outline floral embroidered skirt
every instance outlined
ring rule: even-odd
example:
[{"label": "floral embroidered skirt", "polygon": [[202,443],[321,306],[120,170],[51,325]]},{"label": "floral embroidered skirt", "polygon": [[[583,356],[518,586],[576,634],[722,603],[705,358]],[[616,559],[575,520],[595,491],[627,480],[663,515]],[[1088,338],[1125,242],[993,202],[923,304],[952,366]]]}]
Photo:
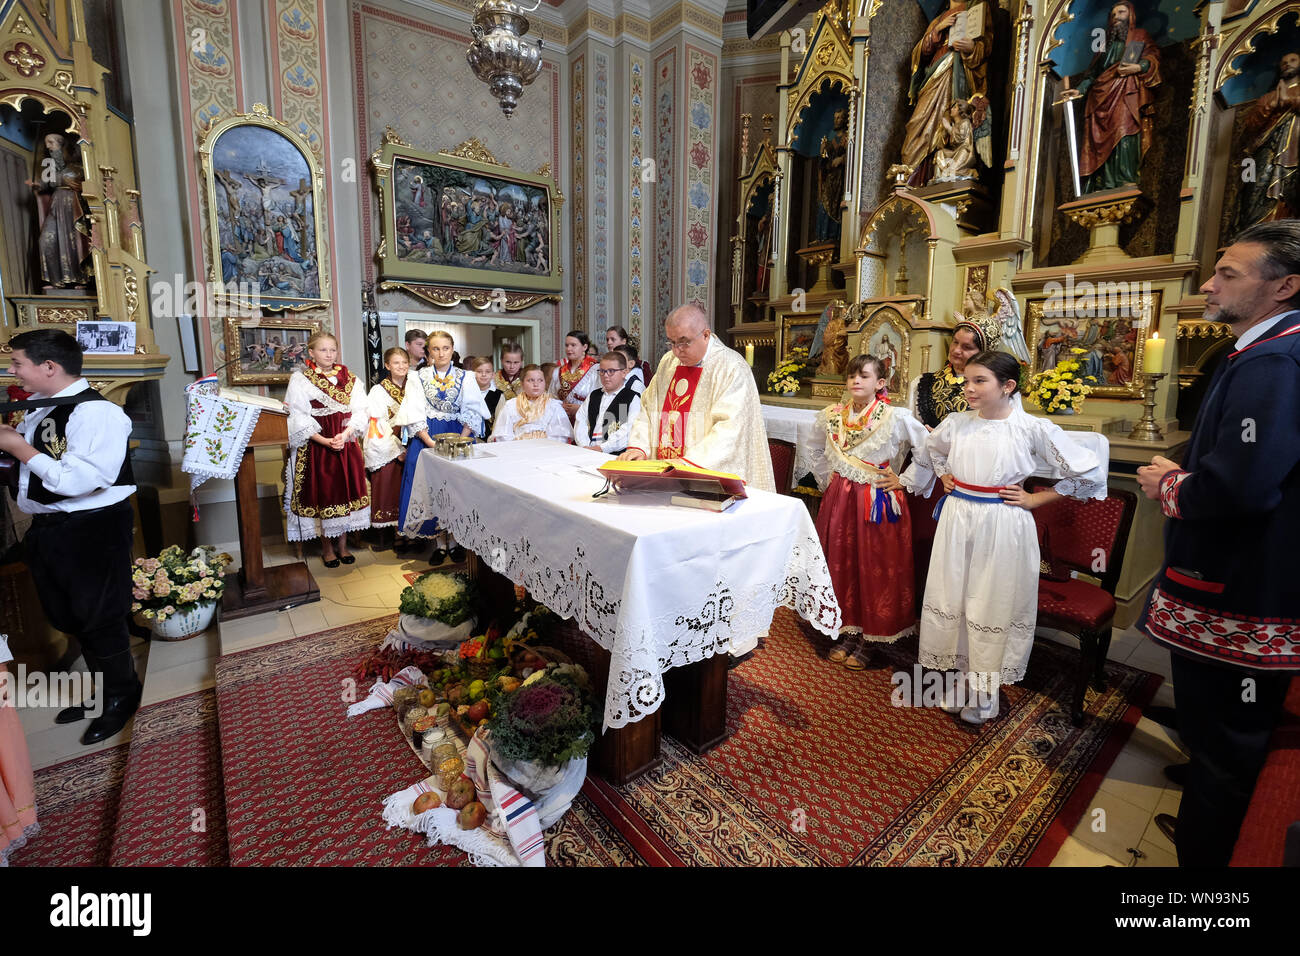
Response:
[{"label": "floral embroidered skirt", "polygon": [[890,642],[915,631],[917,620],[915,608],[911,518],[902,492],[883,493],[893,498],[897,521],[871,521],[875,498],[882,494],[869,484],[854,482],[836,473],[823,496],[818,515],[817,528],[842,614],[841,634],[862,634],[867,641]]},{"label": "floral embroidered skirt", "polygon": [[[417,438],[411,438],[402,476],[398,525],[398,532],[410,537],[432,538],[441,530],[436,518],[431,518],[421,524],[417,530],[406,531],[406,519],[410,504],[412,488],[419,459],[425,454],[432,455],[434,451],[426,446]],[[460,434],[463,429],[462,423],[456,420],[429,418],[427,422],[428,436],[433,437],[449,433]]]},{"label": "floral embroidered skirt", "polygon": [[400,509],[404,462],[394,459],[369,474],[371,493],[371,527],[389,527],[397,525]]},{"label": "floral embroidered skirt", "polygon": [[[286,500],[287,536],[290,541],[307,540],[320,536],[334,537],[349,531],[363,530],[371,525],[370,494],[361,447],[356,441],[349,441],[338,451],[309,441],[290,453],[286,478]],[[318,418],[322,436],[329,437],[342,432],[347,426],[348,415],[340,413]]]}]

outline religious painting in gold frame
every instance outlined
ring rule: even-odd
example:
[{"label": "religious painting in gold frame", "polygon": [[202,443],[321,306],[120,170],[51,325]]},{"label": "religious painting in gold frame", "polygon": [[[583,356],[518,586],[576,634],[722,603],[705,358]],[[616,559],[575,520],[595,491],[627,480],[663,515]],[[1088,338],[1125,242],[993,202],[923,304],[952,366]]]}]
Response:
[{"label": "religious painting in gold frame", "polygon": [[557,293],[562,291],[561,265],[555,253],[559,238],[559,210],[563,200],[546,166],[536,173],[522,173],[497,160],[479,141],[472,139],[450,151],[426,152],[404,143],[391,132],[371,158],[379,193],[382,241],[377,256],[381,278],[451,286]]},{"label": "religious painting in gold frame", "polygon": [[[1145,340],[1160,314],[1161,292],[1134,283],[1078,283],[1064,294],[1028,301],[1025,336],[1031,358],[1030,373],[1034,374],[1051,369],[1068,358],[1079,359],[1081,376],[1095,375],[1098,380],[1090,395],[1101,398],[1142,398],[1141,373]],[[1082,348],[1085,352],[1075,355],[1072,348]]]},{"label": "religious painting in gold frame", "polygon": [[203,135],[199,148],[204,193],[207,201],[207,247],[208,277],[215,299],[235,310],[295,311],[329,307],[329,263],[323,218],[325,212],[323,172],[307,142],[289,126],[270,116],[265,105],[257,102],[252,113],[232,115],[214,124]]},{"label": "religious painting in gold frame", "polygon": [[302,369],[307,359],[306,345],[311,336],[322,329],[322,322],[303,317],[281,316],[255,318],[246,316],[227,316],[224,334],[227,382],[231,385],[285,385],[294,371]]},{"label": "religious painting in gold frame", "polygon": [[894,306],[882,305],[869,313],[860,327],[858,354],[874,355],[885,363],[885,380],[890,401],[896,404],[906,402],[910,381],[910,342],[911,328],[902,314]]},{"label": "religious painting in gold frame", "polygon": [[[792,359],[807,360],[810,356],[810,350],[817,336],[817,332],[822,320],[823,312],[808,311],[801,313],[783,313],[779,315],[778,328],[779,333],[778,344],[778,351],[782,361]],[[794,355],[795,349],[803,349],[802,354]]]}]

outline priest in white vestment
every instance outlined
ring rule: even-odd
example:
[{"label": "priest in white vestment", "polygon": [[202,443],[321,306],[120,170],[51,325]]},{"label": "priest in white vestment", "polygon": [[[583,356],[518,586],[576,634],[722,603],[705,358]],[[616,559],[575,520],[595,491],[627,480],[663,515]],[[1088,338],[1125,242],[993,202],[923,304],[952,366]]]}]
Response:
[{"label": "priest in white vestment", "polygon": [[[628,450],[618,457],[623,460],[683,458],[700,467],[738,475],[751,487],[775,493],[776,489],[757,388],[752,370],[743,357],[712,335],[706,314],[692,304],[671,311],[664,324],[671,351],[662,358],[642,397],[641,407],[628,436]],[[754,649],[763,633],[732,640],[731,655],[739,657]]]},{"label": "priest in white vestment", "polygon": [[696,306],[686,305],[671,312],[665,324],[671,350],[662,359],[642,397],[640,413],[633,422],[622,460],[685,458],[699,467],[739,475],[750,487],[772,492],[776,491],[758,393],[752,371],[743,357],[712,335],[706,314]]}]

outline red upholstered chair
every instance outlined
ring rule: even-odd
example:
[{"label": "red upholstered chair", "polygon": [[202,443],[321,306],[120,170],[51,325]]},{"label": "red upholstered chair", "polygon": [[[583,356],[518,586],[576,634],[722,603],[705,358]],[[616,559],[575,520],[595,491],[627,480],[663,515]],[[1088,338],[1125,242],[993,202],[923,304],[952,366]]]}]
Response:
[{"label": "red upholstered chair", "polygon": [[768,443],[776,489],[778,493],[789,495],[793,481],[793,470],[795,458],[795,447],[792,443],[781,440],[768,438]]},{"label": "red upholstered chair", "polygon": [[[1080,641],[1081,661],[1071,708],[1071,717],[1076,726],[1082,725],[1087,685],[1090,678],[1096,691],[1105,690],[1104,665],[1108,652],[1116,604],[1114,594],[1122,568],[1124,552],[1137,503],[1134,492],[1110,489],[1107,499],[1080,501],[1065,496],[1032,512],[1039,531],[1040,543],[1047,539],[1042,561],[1097,578],[1101,586],[1081,579],[1051,580],[1046,570],[1039,582],[1037,626],[1052,628],[1072,634]],[[1035,491],[1051,486],[1055,482],[1033,478],[1026,482],[1026,490]]]},{"label": "red upholstered chair", "polygon": [[1259,775],[1235,845],[1230,867],[1261,867],[1300,866],[1300,677],[1291,680],[1284,704],[1284,710],[1271,736],[1265,764]]}]

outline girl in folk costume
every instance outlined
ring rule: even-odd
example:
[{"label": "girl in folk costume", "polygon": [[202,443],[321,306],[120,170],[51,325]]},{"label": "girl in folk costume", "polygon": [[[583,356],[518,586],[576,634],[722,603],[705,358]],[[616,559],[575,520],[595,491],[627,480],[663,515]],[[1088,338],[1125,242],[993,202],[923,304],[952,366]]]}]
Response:
[{"label": "girl in folk costume", "polygon": [[529,364],[522,369],[523,392],[520,396],[500,405],[491,440],[495,442],[528,439],[550,439],[566,442],[572,439],[572,427],[560,403],[545,393],[545,380],[541,367]]},{"label": "girl in folk costume", "polygon": [[[949,414],[968,410],[964,394],[964,370],[968,360],[981,351],[998,348],[998,324],[978,314],[970,320],[958,311],[946,363],[938,372],[925,372],[910,383],[908,405],[916,419],[928,429],[935,429]],[[937,524],[933,515],[944,489],[934,486],[926,497],[916,496],[908,498],[912,524],[914,571],[916,584],[915,595],[923,595]]]},{"label": "girl in folk costume", "polygon": [[502,400],[509,400],[514,398],[522,392],[521,370],[523,365],[523,350],[521,346],[515,343],[507,343],[502,347],[501,360],[501,367],[494,375],[492,384],[493,390],[501,392]]},{"label": "girl in folk costume", "polygon": [[[1018,393],[1019,362],[1008,353],[985,351],[966,364],[964,394],[970,410],[949,414],[927,438],[925,452],[948,494],[940,501],[940,513],[920,621],[919,660],[924,667],[958,671],[958,686],[947,685],[944,709],[978,725],[998,715],[1000,685],[1019,682],[1024,676],[1034,637],[1040,557],[1035,522],[1028,512],[1063,495],[1103,499],[1107,493],[1106,463],[1073,443],[1059,426],[1023,412]],[[1030,495],[1022,488],[1022,482],[1042,466],[1057,480],[1056,486]],[[962,706],[960,686],[974,693],[975,706]]]},{"label": "girl in folk costume", "polygon": [[308,360],[304,369],[292,373],[284,400],[289,410],[288,428],[290,452],[286,472],[285,504],[288,540],[296,542],[322,536],[322,561],[330,569],[356,561],[347,548],[346,533],[370,527],[370,500],[363,455],[359,441],[366,431],[369,417],[365,386],[345,366],[337,365],[338,343],[331,333],[317,332],[307,343]]},{"label": "girl in folk costume", "polygon": [[384,364],[389,374],[371,389],[368,398],[369,424],[364,445],[364,457],[371,484],[371,527],[379,530],[380,536],[372,550],[405,550],[405,539],[397,540],[396,529],[399,511],[403,466],[406,456],[406,449],[401,440],[400,427],[395,430],[393,424],[401,409],[409,366],[409,355],[405,349],[394,347],[384,353]]},{"label": "girl in folk costume", "polygon": [[597,371],[598,359],[588,354],[590,342],[588,336],[582,331],[574,330],[567,334],[564,341],[565,360],[559,364],[551,389],[553,396],[561,402],[571,424],[582,400],[599,386]]},{"label": "girl in folk costume", "polygon": [[[840,645],[831,651],[829,659],[856,671],[865,668],[866,645],[871,642],[892,642],[916,630],[916,621],[910,516],[897,472],[909,450],[918,455],[928,433],[907,410],[888,405],[884,363],[877,356],[859,355],[851,360],[846,371],[850,401],[826,407],[818,415],[818,424],[825,437],[824,448],[812,467],[820,486],[826,488],[816,524],[843,616]],[[927,488],[934,478],[924,468],[909,471],[907,490],[914,490],[917,483]]]},{"label": "girl in folk costume", "polygon": [[439,330],[431,333],[426,345],[429,365],[408,377],[399,419],[419,441],[419,445],[412,443],[404,465],[400,502],[399,527],[407,536],[439,539],[431,560],[434,565],[440,564],[449,554],[455,562],[463,558],[463,551],[438,524],[436,517],[425,520],[416,531],[408,530],[407,517],[419,456],[435,446],[437,436],[451,433],[468,437],[478,433],[488,412],[474,376],[453,363],[454,343],[450,333]]}]

